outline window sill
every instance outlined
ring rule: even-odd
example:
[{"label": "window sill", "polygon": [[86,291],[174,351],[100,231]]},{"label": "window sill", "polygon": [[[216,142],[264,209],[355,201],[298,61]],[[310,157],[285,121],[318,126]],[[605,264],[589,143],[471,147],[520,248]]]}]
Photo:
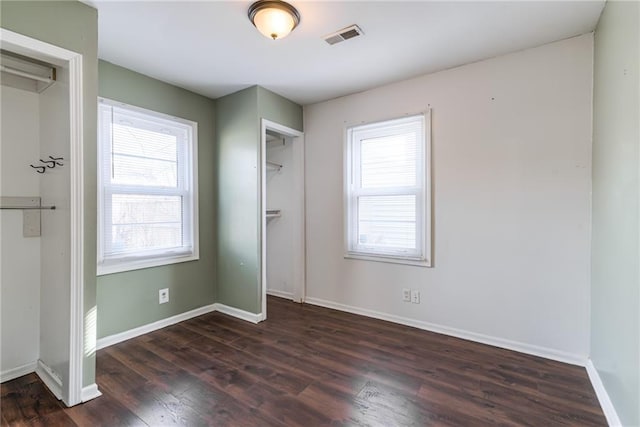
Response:
[{"label": "window sill", "polygon": [[369,255],[367,254],[353,253],[348,252],[344,254],[344,259],[352,259],[369,261],[409,265],[423,267],[432,267],[429,260],[423,260],[404,258],[395,257],[379,255]]},{"label": "window sill", "polygon": [[196,254],[188,254],[190,255],[176,256],[172,256],[134,260],[126,260],[120,261],[114,260],[103,263],[97,265],[97,276],[101,276],[111,274],[130,271],[167,265],[198,260],[199,256]]}]

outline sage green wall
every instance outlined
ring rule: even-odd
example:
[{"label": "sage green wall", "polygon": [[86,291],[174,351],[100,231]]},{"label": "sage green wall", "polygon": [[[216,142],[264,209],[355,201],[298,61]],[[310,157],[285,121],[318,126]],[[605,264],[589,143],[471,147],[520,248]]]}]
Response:
[{"label": "sage green wall", "polygon": [[591,358],[623,424],[627,426],[640,426],[640,253],[639,249],[640,217],[639,201],[640,109],[639,101],[640,89],[640,2],[610,1],[606,3],[595,33],[594,71],[593,198],[591,324]]},{"label": "sage green wall", "polygon": [[[215,199],[216,187],[215,164],[215,101],[188,91],[104,61],[99,61],[99,95],[113,100],[198,122],[199,247],[200,260],[101,276],[97,279],[98,337],[100,338],[124,331],[210,304],[215,302],[216,267],[215,243]],[[158,305],[158,291],[163,288],[169,288],[170,302]]]},{"label": "sage green wall", "polygon": [[258,227],[259,194],[258,189],[258,146],[259,130],[256,125],[257,115],[257,87],[252,87],[221,98],[217,99],[216,131],[217,135],[217,163],[216,167],[218,183],[217,214],[218,232],[217,248],[218,264],[217,289],[217,302],[257,314],[260,310],[260,293],[257,285],[259,272]]},{"label": "sage green wall", "polygon": [[[96,175],[95,173],[96,151],[97,114],[96,108],[98,59],[97,54],[98,29],[97,12],[94,8],[75,1],[0,1],[0,27],[18,33],[73,51],[83,55],[83,110],[84,168],[84,308],[85,315],[95,307],[96,295]],[[83,384],[87,386],[95,383],[95,353],[86,354],[83,364]],[[87,323],[85,330],[90,336],[92,328]]]},{"label": "sage green wall", "polygon": [[276,94],[258,86],[254,86],[230,95],[217,99],[216,129],[217,135],[217,157],[218,195],[217,199],[218,249],[217,302],[253,313],[261,313],[260,267],[260,182],[259,178],[261,117],[302,131],[302,107]]},{"label": "sage green wall", "polygon": [[299,131],[303,131],[303,110],[301,106],[277,94],[259,86],[257,87],[258,109],[258,117],[266,119]]}]

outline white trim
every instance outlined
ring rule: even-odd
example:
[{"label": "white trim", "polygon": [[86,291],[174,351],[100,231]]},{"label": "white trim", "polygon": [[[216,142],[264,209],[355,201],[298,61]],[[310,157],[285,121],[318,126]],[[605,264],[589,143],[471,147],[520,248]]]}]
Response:
[{"label": "white trim", "polygon": [[[84,268],[84,230],[83,143],[83,58],[81,54],[4,29],[0,29],[0,48],[9,51],[69,69],[69,86],[70,178],[70,319],[68,327],[69,335],[69,375],[67,387],[68,393],[63,400],[70,407],[80,402],[83,377],[83,341],[85,337],[84,328]],[[42,380],[50,387],[56,382],[48,381]],[[61,396],[62,387],[59,387],[57,396]],[[37,373],[44,372],[38,364]]]},{"label": "white trim", "polygon": [[215,311],[217,309],[216,304],[212,304],[201,307],[163,319],[116,334],[101,338],[97,340],[96,351],[107,347],[154,331],[195,317]]},{"label": "white trim", "polygon": [[40,360],[37,360],[37,366],[35,372],[47,387],[55,396],[58,400],[62,400],[62,381],[60,377],[50,367]]},{"label": "white trim", "polygon": [[257,313],[259,314],[252,313],[236,308],[228,306],[224,304],[218,303],[214,303],[215,310],[233,317],[250,322],[256,324],[266,319],[265,313]]},{"label": "white trim", "polygon": [[[260,227],[260,271],[258,277],[261,289],[261,306],[260,321],[266,320],[267,306],[267,248],[266,225],[266,208],[267,204],[266,197],[266,133],[267,129],[272,130],[279,133],[297,139],[294,141],[304,143],[304,133],[297,130],[266,119],[262,118],[261,124],[260,167],[259,203]],[[295,286],[298,286],[295,293],[300,296],[300,301],[304,300],[305,278],[305,256],[300,256],[294,261],[298,264],[294,269],[297,274]],[[303,216],[301,227],[302,231],[301,237],[304,247],[305,225]],[[302,214],[304,217],[304,194],[302,194]],[[302,175],[304,178],[304,161],[300,166]],[[304,192],[304,185],[298,186],[298,190]],[[246,318],[236,316],[245,320],[253,321]],[[304,151],[298,152],[304,157]],[[257,316],[247,312],[243,312],[255,316]]]},{"label": "white trim", "polygon": [[98,397],[102,395],[102,393],[98,390],[97,383],[96,385],[95,383],[88,386],[83,387],[82,392],[82,403],[84,403],[88,401]]},{"label": "white trim", "polygon": [[[379,121],[346,125],[343,134],[343,232],[344,258],[381,262],[413,265],[423,267],[432,267],[432,249],[431,156],[431,108],[421,112]],[[396,134],[401,130],[411,129],[416,131],[419,121],[422,132],[417,133],[421,138],[416,160],[416,177],[422,177],[420,185],[399,187],[363,188],[360,177],[361,141],[371,137]],[[410,250],[392,249],[385,250],[360,243],[357,236],[358,224],[358,208],[356,200],[365,195],[377,196],[388,195],[413,195],[416,199],[416,248]]]},{"label": "white trim", "polygon": [[255,314],[219,303],[216,303],[201,307],[138,327],[119,333],[98,339],[96,345],[96,350],[100,350],[110,346],[166,327],[205,314],[216,311],[256,324],[265,319],[265,316],[261,313]]},{"label": "white trim", "polygon": [[609,426],[614,427],[622,426],[622,425],[614,406],[609,396],[597,370],[591,359],[589,358],[586,363],[586,370],[597,397],[606,418]]},{"label": "white trim", "polygon": [[12,52],[56,65],[66,66],[68,62],[77,56],[82,56],[77,53],[30,37],[1,28],[0,29],[0,48],[4,50],[8,50]]},{"label": "white trim", "polygon": [[199,255],[196,254],[197,249],[194,249],[194,254],[184,255],[169,255],[153,258],[133,260],[123,261],[118,261],[111,264],[97,264],[96,276],[100,276],[123,272],[168,265],[199,260]]},{"label": "white trim", "polygon": [[260,182],[259,189],[260,193],[258,198],[260,202],[259,207],[260,228],[259,232],[260,240],[260,269],[258,279],[259,279],[261,295],[261,312],[266,314],[267,310],[267,302],[266,298],[267,292],[267,254],[266,226],[267,220],[266,215],[267,197],[266,190],[266,129],[267,131],[266,121],[262,118],[261,123],[260,168],[259,176]]},{"label": "white trim", "polygon": [[510,350],[545,358],[579,366],[585,366],[587,358],[583,356],[538,346],[477,333],[432,323],[403,317],[390,314],[343,304],[317,298],[307,297],[305,303],[347,312],[373,318],[392,322],[428,331],[442,334],[489,345]]},{"label": "white trim", "polygon": [[82,57],[79,55],[69,61],[69,68],[70,82],[69,86],[70,108],[70,239],[71,246],[70,257],[71,266],[70,273],[70,304],[71,310],[69,331],[70,335],[69,345],[70,347],[68,397],[64,400],[69,407],[81,402],[83,375],[83,366],[85,330],[84,305],[84,203],[83,108],[83,83]]},{"label": "white trim", "polygon": [[305,190],[305,139],[303,135],[293,138],[292,148],[293,152],[293,187],[294,206],[297,205],[297,215],[294,219],[293,226],[299,237],[294,243],[292,265],[293,263],[293,291],[292,300],[299,303],[304,302],[306,294],[306,223]]},{"label": "white trim", "polygon": [[269,295],[273,296],[290,300],[293,300],[294,294],[291,292],[284,291],[272,289],[267,289],[266,293]]},{"label": "white trim", "polygon": [[[98,185],[97,198],[98,222],[97,245],[97,276],[199,260],[199,221],[198,166],[198,123],[195,121],[132,105],[98,96]],[[175,133],[185,134],[185,150],[177,150],[180,156],[178,172],[180,187],[175,189],[154,188],[132,185],[116,185],[110,183],[108,177],[104,175],[105,167],[108,171],[110,148],[103,140],[103,127],[107,122],[111,126],[112,116],[106,121],[104,114],[106,109],[113,113],[113,108],[118,108],[121,114],[127,114],[134,121],[148,123],[162,127],[165,122],[166,127],[180,129]],[[114,254],[109,257],[105,256],[105,247],[108,243],[103,236],[110,235],[110,222],[104,222],[105,209],[104,202],[105,194],[117,189],[117,194],[124,193],[168,195],[179,195],[184,196],[183,209],[188,212],[182,224],[182,234],[190,237],[190,245],[176,248],[134,253],[118,256]],[[190,209],[184,209],[185,205]]]},{"label": "white trim", "polygon": [[35,361],[30,363],[0,372],[0,383],[3,383],[36,371],[37,361]]},{"label": "white trim", "polygon": [[381,262],[387,263],[400,264],[410,265],[422,267],[431,267],[427,260],[416,260],[409,258],[394,257],[390,256],[374,255],[366,255],[364,254],[348,252],[344,254],[344,259],[350,259]]}]

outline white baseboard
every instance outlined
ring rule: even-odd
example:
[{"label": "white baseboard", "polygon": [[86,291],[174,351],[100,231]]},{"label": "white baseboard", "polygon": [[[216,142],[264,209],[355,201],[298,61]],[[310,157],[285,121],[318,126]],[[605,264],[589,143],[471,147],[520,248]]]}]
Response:
[{"label": "white baseboard", "polygon": [[587,359],[586,368],[590,380],[606,418],[609,426],[614,427],[622,426],[622,424],[606,390],[598,372],[591,359]]},{"label": "white baseboard", "polygon": [[256,314],[222,304],[216,303],[202,307],[145,325],[122,332],[98,339],[96,343],[96,350],[100,350],[107,347],[154,331],[210,312],[217,311],[253,323],[258,323],[266,318],[262,313]]},{"label": "white baseboard", "polygon": [[271,295],[277,297],[293,300],[293,293],[291,292],[284,291],[272,289],[267,289],[266,291],[267,295]]},{"label": "white baseboard", "polygon": [[256,314],[232,307],[219,303],[214,303],[215,310],[233,317],[250,322],[256,324],[264,320],[265,320],[266,316],[262,313]]},{"label": "white baseboard", "polygon": [[88,386],[83,387],[83,388],[81,392],[81,402],[83,403],[98,397],[102,395],[102,393],[98,390],[98,386],[95,383]]},{"label": "white baseboard", "polygon": [[390,314],[343,304],[311,297],[307,297],[304,302],[310,304],[338,310],[392,322],[450,336],[528,354],[579,366],[585,366],[587,357],[529,344],[508,340],[502,338],[485,335],[450,327],[403,317]]},{"label": "white baseboard", "polygon": [[36,373],[47,387],[55,396],[58,400],[62,400],[62,381],[58,374],[41,360],[37,361]]},{"label": "white baseboard", "polygon": [[164,319],[122,332],[98,339],[96,343],[96,351],[104,348],[127,340],[183,321],[211,312],[216,310],[216,304],[211,304],[199,308]]},{"label": "white baseboard", "polygon": [[0,372],[0,383],[3,383],[36,371],[37,361],[35,361],[30,363]]}]

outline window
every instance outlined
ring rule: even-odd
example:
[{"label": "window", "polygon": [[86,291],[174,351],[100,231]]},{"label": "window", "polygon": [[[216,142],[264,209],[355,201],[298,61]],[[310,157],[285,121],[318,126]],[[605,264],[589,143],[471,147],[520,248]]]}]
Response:
[{"label": "window", "polygon": [[430,266],[430,226],[429,139],[430,135],[429,122],[430,116],[429,112],[419,115],[347,128],[346,173],[345,193],[346,197],[346,257]]},{"label": "window", "polygon": [[130,106],[100,98],[99,109],[99,171],[98,175],[99,199],[98,274],[106,274],[198,259],[197,178],[197,123]]}]

